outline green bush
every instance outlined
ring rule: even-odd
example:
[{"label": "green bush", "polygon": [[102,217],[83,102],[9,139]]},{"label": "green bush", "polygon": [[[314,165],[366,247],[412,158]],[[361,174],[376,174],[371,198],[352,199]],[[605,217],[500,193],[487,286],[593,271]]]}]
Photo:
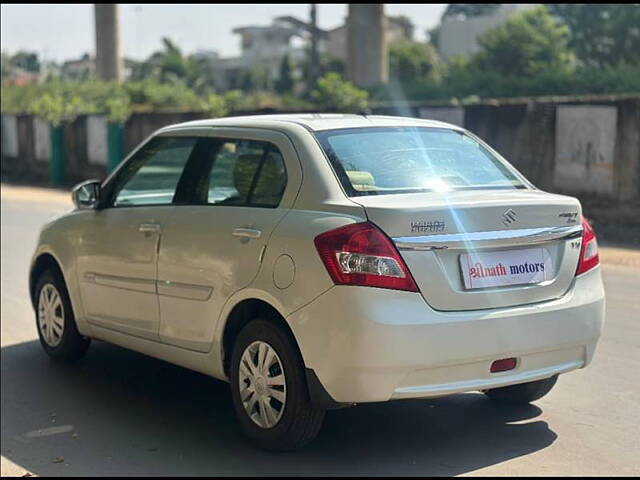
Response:
[{"label": "green bush", "polygon": [[534,76],[505,76],[490,70],[481,70],[474,67],[456,65],[452,65],[445,75],[442,90],[438,92],[441,98],[464,97],[471,95],[476,95],[482,98],[559,95],[607,94],[640,92],[640,65],[618,64],[620,65],[601,68],[591,67],[580,67],[572,71],[548,69]]},{"label": "green bush", "polygon": [[106,114],[109,122],[122,125],[126,122],[132,111],[132,106],[129,97],[125,95],[119,95],[109,99],[105,102],[106,110]]},{"label": "green bush", "polygon": [[358,88],[333,71],[321,77],[309,100],[299,98],[290,93],[279,95],[270,91],[254,91],[249,93],[233,90],[220,94],[210,93],[199,95],[184,84],[163,84],[149,80],[120,84],[94,81],[72,82],[51,81],[23,86],[2,85],[1,112],[14,114],[35,113],[55,124],[71,121],[79,114],[105,114],[112,123],[124,123],[133,110],[148,110],[179,109],[204,112],[215,117],[224,116],[231,112],[269,108],[278,109],[310,109],[356,112],[366,109],[370,99],[375,102],[387,102],[409,100],[419,101],[482,98],[558,95],[640,93],[640,64],[622,63],[600,67],[590,66],[579,66],[572,70],[547,68],[534,75],[504,75],[493,69],[487,69],[470,58],[459,57],[437,65],[437,71],[416,78],[411,82],[392,81],[388,85],[375,87],[366,91]]},{"label": "green bush", "polygon": [[334,110],[340,112],[358,112],[367,108],[368,104],[368,92],[360,89],[355,86],[350,82],[343,80],[339,73],[332,72],[326,74],[318,80],[317,88],[312,92],[311,96],[317,108],[325,110]]},{"label": "green bush", "polygon": [[29,112],[29,105],[38,97],[36,90],[33,86],[29,86],[21,87],[13,85],[2,85],[2,93],[0,96],[0,108],[3,113],[12,114],[17,114]]},{"label": "green bush", "polygon": [[67,82],[52,81],[41,84],[33,84],[23,87],[2,85],[2,112],[18,114],[23,113],[33,113],[41,116],[55,124],[70,121],[76,116],[81,114],[100,113],[107,114],[112,121],[121,122],[128,116],[128,109],[129,99],[122,87],[116,83],[104,82]]},{"label": "green bush", "polygon": [[191,89],[182,83],[175,84],[159,83],[146,80],[139,82],[128,82],[124,84],[124,89],[134,105],[151,107],[155,109],[162,108],[179,108],[201,110],[205,108],[206,102],[201,98]]},{"label": "green bush", "polygon": [[226,103],[224,97],[216,94],[209,94],[206,100],[205,104],[204,109],[209,116],[214,117],[224,117],[228,112],[228,108]]},{"label": "green bush", "polygon": [[405,86],[414,84],[418,79],[423,80],[437,80],[439,59],[436,49],[429,43],[423,43],[405,40],[399,40],[390,44],[389,49],[389,74],[390,78]]},{"label": "green bush", "polygon": [[45,119],[53,126],[59,126],[63,123],[72,121],[77,115],[85,113],[93,113],[93,108],[87,104],[79,96],[74,96],[69,98],[59,94],[46,93],[34,101],[30,105],[29,112],[39,116]]}]

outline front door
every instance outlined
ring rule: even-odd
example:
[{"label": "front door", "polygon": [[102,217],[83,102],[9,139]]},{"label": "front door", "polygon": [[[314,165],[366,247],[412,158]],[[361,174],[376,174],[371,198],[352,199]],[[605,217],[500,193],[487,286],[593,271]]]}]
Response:
[{"label": "front door", "polygon": [[159,340],[159,310],[156,286],[159,243],[167,221],[174,207],[172,201],[184,168],[197,140],[193,138],[155,137],[142,147],[116,174],[104,188],[101,208],[86,213],[92,217],[86,222],[78,242],[78,277],[82,302],[87,321],[94,325],[153,340]]}]

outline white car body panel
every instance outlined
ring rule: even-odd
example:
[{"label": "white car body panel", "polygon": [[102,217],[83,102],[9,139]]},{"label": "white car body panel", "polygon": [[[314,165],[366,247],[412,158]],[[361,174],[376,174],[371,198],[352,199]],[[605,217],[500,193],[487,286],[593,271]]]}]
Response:
[{"label": "white car body panel", "polygon": [[[281,133],[267,130],[245,129],[239,132],[216,128],[209,136],[216,138],[237,138],[266,141],[276,145],[283,155],[287,172],[288,183],[279,207],[274,209],[233,206],[224,207],[213,205],[179,205],[162,233],[157,270],[158,293],[161,316],[159,336],[162,342],[202,352],[208,352],[212,346],[216,323],[211,319],[217,319],[224,304],[233,293],[249,286],[259,271],[263,256],[273,230],[292,206],[302,181],[302,170],[295,150],[290,140]],[[239,236],[238,229],[253,230],[259,232],[260,238]]]},{"label": "white car body panel", "polygon": [[[306,365],[314,370],[327,390],[337,402],[385,401],[393,398],[426,397],[502,386],[551,376],[553,369],[572,369],[584,367],[590,362],[601,331],[604,312],[604,296],[599,267],[575,279],[570,292],[558,300],[517,307],[463,312],[441,312],[431,309],[420,294],[363,287],[336,286],[304,308],[287,318],[300,344]],[[519,363],[515,370],[493,374],[488,371],[493,360],[517,356]]]},{"label": "white car body panel", "polygon": [[[567,221],[559,215],[568,211],[575,212],[578,220],[581,214],[579,202],[574,198],[537,191],[518,191],[504,190],[481,192],[475,191],[359,197],[355,200],[364,207],[369,218],[393,238],[419,235],[410,231],[411,219],[436,218],[445,226],[437,235],[444,235],[460,232],[498,232],[515,230],[515,227],[506,227],[502,221],[502,215],[508,206],[518,211],[517,230],[545,227],[567,227]],[[539,245],[550,254],[554,270],[552,280],[535,285],[518,285],[492,289],[466,290],[460,274],[459,254],[470,249],[475,252],[531,248],[528,244],[520,245],[505,239],[487,248],[464,244],[431,251],[400,251],[427,301],[434,308],[440,310],[469,310],[493,307],[503,307],[542,301],[558,297],[566,292],[574,276],[581,245],[562,239]]]},{"label": "white car body panel", "polygon": [[158,259],[158,246],[161,231],[139,231],[140,225],[158,225],[159,230],[163,228],[175,207],[171,206],[116,208],[85,212],[82,219],[86,228],[77,231],[77,276],[86,319],[90,323],[152,340],[159,340],[158,332],[160,317],[155,284],[156,280]]},{"label": "white car body panel", "polygon": [[[105,340],[227,381],[223,336],[232,310],[243,301],[253,299],[268,303],[288,323],[306,363],[336,402],[349,403],[436,396],[530,381],[586,366],[591,360],[604,320],[604,296],[599,267],[575,278],[579,248],[574,239],[560,239],[546,244],[558,272],[553,281],[545,285],[504,287],[470,292],[462,287],[457,263],[460,250],[400,251],[422,293],[367,287],[335,286],[312,241],[319,234],[350,223],[373,221],[391,237],[412,237],[408,218],[431,211],[444,212],[445,234],[458,232],[455,213],[464,217],[466,231],[491,231],[507,228],[495,217],[511,206],[520,212],[518,228],[557,227],[563,223],[557,217],[568,209],[581,213],[577,199],[542,192],[529,185],[524,191],[466,192],[448,196],[433,194],[408,194],[348,198],[312,132],[336,128],[379,126],[425,126],[463,130],[445,123],[394,117],[368,117],[344,115],[278,115],[198,121],[160,129],[154,136],[196,136],[266,140],[277,145],[285,160],[288,182],[281,204],[275,209],[189,205],[76,210],[44,227],[31,265],[44,253],[53,256],[63,272],[80,334]],[[492,375],[487,368],[494,359],[517,356],[517,369]],[[259,239],[233,236],[235,227],[262,231]],[[158,223],[160,232],[139,232],[139,224]]]}]

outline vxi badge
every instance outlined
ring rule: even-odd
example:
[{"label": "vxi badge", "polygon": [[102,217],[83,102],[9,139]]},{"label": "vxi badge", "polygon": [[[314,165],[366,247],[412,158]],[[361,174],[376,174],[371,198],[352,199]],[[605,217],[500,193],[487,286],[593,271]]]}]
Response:
[{"label": "vxi badge", "polygon": [[566,218],[568,224],[572,223],[576,223],[578,218],[578,212],[564,212],[557,215],[561,218]]}]

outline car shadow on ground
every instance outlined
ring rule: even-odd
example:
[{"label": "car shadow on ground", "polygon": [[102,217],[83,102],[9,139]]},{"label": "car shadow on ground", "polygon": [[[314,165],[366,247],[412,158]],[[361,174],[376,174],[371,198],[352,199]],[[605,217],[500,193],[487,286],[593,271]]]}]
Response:
[{"label": "car shadow on ground", "polygon": [[12,462],[37,475],[287,475],[297,474],[426,475],[455,475],[472,471],[540,450],[554,442],[556,435],[545,422],[536,419],[542,412],[537,406],[509,407],[496,405],[480,394],[466,394],[431,400],[411,400],[365,405],[328,412],[323,429],[315,441],[302,451],[280,454],[263,452],[245,441],[236,423],[227,384],[143,355],[100,342],[93,342],[88,354],[80,363],[70,366],[57,364],[48,360],[36,341],[1,348],[1,391],[2,405],[1,454]]}]

